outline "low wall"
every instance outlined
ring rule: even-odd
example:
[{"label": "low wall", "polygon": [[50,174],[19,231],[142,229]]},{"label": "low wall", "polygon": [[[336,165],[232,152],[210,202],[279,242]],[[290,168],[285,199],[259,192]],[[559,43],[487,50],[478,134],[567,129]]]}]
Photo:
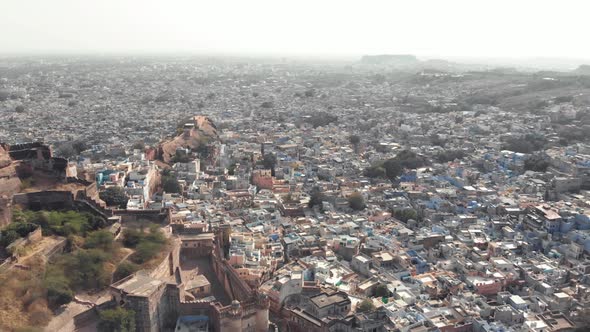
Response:
[{"label": "low wall", "polygon": [[71,191],[42,191],[38,192],[15,194],[13,197],[13,203],[16,204],[22,205],[32,210],[41,210],[45,209],[47,210],[70,209],[74,206],[74,197]]},{"label": "low wall", "polygon": [[104,310],[115,308],[118,304],[112,300],[93,307],[87,310],[74,316],[73,319],[76,329],[79,329],[92,323],[96,322],[99,318],[99,313]]},{"label": "low wall", "polygon": [[67,243],[67,239],[63,238],[57,243],[52,247],[47,249],[44,253],[44,255],[49,262],[53,261],[53,258],[57,255],[65,252],[65,250]]},{"label": "low wall", "polygon": [[172,247],[170,251],[160,263],[159,265],[150,272],[150,276],[154,278],[162,279],[166,279],[174,274],[175,269],[179,266],[179,261],[180,241],[172,239]]},{"label": "low wall", "polygon": [[160,210],[113,210],[113,215],[121,217],[121,223],[129,222],[142,221],[146,221],[161,224],[168,224],[170,219],[168,209],[164,209]]}]

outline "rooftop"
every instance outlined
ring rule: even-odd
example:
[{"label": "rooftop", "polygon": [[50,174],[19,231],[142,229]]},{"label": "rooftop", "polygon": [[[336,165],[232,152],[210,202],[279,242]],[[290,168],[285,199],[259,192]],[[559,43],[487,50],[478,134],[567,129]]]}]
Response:
[{"label": "rooftop", "polygon": [[344,304],[345,303],[350,303],[350,299],[347,298],[344,294],[340,293],[326,294],[328,293],[322,293],[315,296],[311,297],[310,301],[311,300],[313,304],[320,308],[321,308],[335,304],[340,303]]},{"label": "rooftop", "polygon": [[133,296],[149,297],[152,294],[165,282],[141,273],[137,273],[113,284],[111,287],[115,289]]}]

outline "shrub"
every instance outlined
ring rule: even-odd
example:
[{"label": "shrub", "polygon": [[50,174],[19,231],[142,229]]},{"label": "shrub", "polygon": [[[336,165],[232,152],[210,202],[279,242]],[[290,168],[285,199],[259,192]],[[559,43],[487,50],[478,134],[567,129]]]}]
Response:
[{"label": "shrub", "polygon": [[69,281],[70,286],[75,289],[93,289],[102,288],[108,285],[110,281],[110,276],[104,268],[104,264],[109,257],[109,255],[97,249],[90,249],[86,250],[80,250],[73,254],[72,255],[62,256],[60,261],[58,262],[58,266],[61,267]]},{"label": "shrub", "polygon": [[123,188],[119,187],[110,187],[105,190],[99,193],[99,197],[109,206],[116,206],[124,209],[127,206],[128,198]]},{"label": "shrub", "polygon": [[375,309],[375,307],[371,300],[369,299],[365,299],[359,303],[357,307],[357,312],[364,312],[371,311]]},{"label": "shrub", "polygon": [[374,178],[379,177],[386,177],[393,181],[400,175],[402,174],[403,168],[414,169],[427,165],[427,160],[423,157],[419,156],[413,152],[408,150],[402,150],[396,157],[382,161],[381,161],[371,166],[364,171],[365,176]]},{"label": "shrub", "polygon": [[72,301],[74,296],[73,291],[69,288],[68,282],[66,278],[62,276],[51,275],[46,277],[44,284],[47,290],[47,300],[49,304],[53,307],[58,307],[64,304],[66,304]]},{"label": "shrub", "polygon": [[101,249],[106,252],[110,252],[113,250],[114,238],[112,234],[107,230],[99,230],[93,232],[89,234],[84,243],[84,247],[88,249]]},{"label": "shrub", "polygon": [[118,306],[116,309],[111,309],[100,312],[99,317],[99,321],[97,325],[97,330],[101,332],[132,332],[136,330],[135,325],[135,312],[132,310],[127,310]]},{"label": "shrub", "polygon": [[162,247],[162,245],[158,243],[154,243],[145,241],[139,243],[136,249],[136,253],[133,256],[134,261],[138,263],[138,264],[142,264],[148,261],[152,258],[156,256]]},{"label": "shrub", "polygon": [[125,247],[131,248],[135,248],[143,238],[143,235],[141,231],[134,229],[125,229],[123,233],[123,243]]},{"label": "shrub", "polygon": [[138,264],[142,264],[148,261],[157,255],[162,249],[167,242],[166,238],[159,229],[158,225],[154,224],[150,226],[150,232],[144,232],[140,230],[126,229],[123,234],[123,244],[127,247],[135,248],[136,252],[131,257],[132,261]]},{"label": "shrub", "polygon": [[389,292],[386,285],[382,284],[379,284],[375,289],[375,295],[380,297],[384,297],[389,295]]},{"label": "shrub", "polygon": [[537,172],[545,172],[550,165],[549,161],[544,156],[540,155],[533,155],[526,159],[524,163],[524,169],[527,170],[531,170]]},{"label": "shrub", "polygon": [[131,262],[124,261],[119,264],[116,269],[113,275],[113,282],[115,282],[124,278],[134,273],[140,269],[138,265]]},{"label": "shrub", "polygon": [[412,209],[397,209],[393,210],[393,215],[398,219],[404,222],[406,222],[411,219],[416,220],[417,220],[418,216],[416,210]]},{"label": "shrub", "polygon": [[365,209],[366,206],[364,200],[363,196],[359,193],[355,192],[348,197],[348,202],[350,207],[354,210],[359,211]]},{"label": "shrub", "polygon": [[170,193],[180,193],[182,189],[178,181],[175,177],[171,175],[168,176],[164,175],[166,176],[162,176],[162,187],[165,192]]}]

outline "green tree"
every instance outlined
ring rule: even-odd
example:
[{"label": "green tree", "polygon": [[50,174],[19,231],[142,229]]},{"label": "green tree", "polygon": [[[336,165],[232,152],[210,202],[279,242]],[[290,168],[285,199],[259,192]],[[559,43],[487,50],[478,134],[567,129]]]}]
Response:
[{"label": "green tree", "polygon": [[145,234],[144,239],[146,241],[161,244],[165,244],[167,241],[164,235],[160,230],[160,226],[156,224],[150,224],[149,229],[149,233]]},{"label": "green tree", "polygon": [[456,159],[463,159],[465,155],[464,151],[458,150],[447,150],[440,153],[436,156],[437,161],[444,163],[455,160]]},{"label": "green tree", "polygon": [[321,207],[322,202],[326,200],[327,199],[325,195],[320,189],[319,187],[314,187],[310,195],[310,199],[308,203],[308,208],[312,208],[316,205],[320,205]]},{"label": "green tree", "polygon": [[20,238],[19,234],[14,230],[10,229],[11,230],[2,231],[0,239],[0,246],[5,247],[7,246],[19,238]]},{"label": "green tree", "polygon": [[128,201],[128,197],[123,188],[119,187],[108,187],[106,190],[99,193],[99,197],[104,201],[105,201],[108,206],[115,206],[125,209]]},{"label": "green tree", "polygon": [[538,134],[527,134],[522,136],[509,138],[503,146],[502,149],[516,152],[525,153],[531,153],[543,149],[546,143],[547,143],[547,139],[543,136]]},{"label": "green tree", "polygon": [[364,175],[371,178],[381,178],[386,176],[386,171],[382,164],[376,164],[378,165],[373,165],[369,167],[364,170]]},{"label": "green tree", "polygon": [[365,209],[366,206],[363,197],[360,193],[356,192],[351,194],[348,198],[348,202],[350,207],[354,210],[359,211]]},{"label": "green tree", "polygon": [[64,256],[59,266],[63,267],[63,271],[67,271],[66,277],[69,279],[71,286],[75,289],[96,289],[105,287],[110,282],[110,277],[106,272],[104,268],[104,264],[110,256],[98,249],[89,249],[87,250],[78,250],[75,254]]},{"label": "green tree", "polygon": [[274,104],[272,101],[266,101],[261,104],[261,108],[267,108],[265,109],[271,108],[275,105]]},{"label": "green tree", "polygon": [[168,241],[157,224],[151,224],[149,232],[143,232],[142,230],[126,229],[123,234],[123,244],[127,247],[136,248],[136,252],[131,257],[134,263],[142,264],[148,261],[157,255],[163,248]]},{"label": "green tree", "polygon": [[357,312],[365,312],[372,311],[376,308],[375,307],[373,303],[370,299],[364,299],[364,300],[360,302],[357,306]]},{"label": "green tree", "polygon": [[133,259],[137,264],[142,264],[148,261],[156,256],[161,249],[162,245],[158,243],[150,242],[146,241],[142,241],[137,245],[135,254],[133,255]]},{"label": "green tree", "polygon": [[114,238],[112,234],[107,230],[98,230],[89,234],[85,240],[84,247],[88,249],[100,249],[106,252],[112,252],[114,243]]},{"label": "green tree", "polygon": [[309,123],[315,128],[325,126],[329,124],[338,120],[338,117],[334,115],[330,114],[326,112],[318,112],[314,113],[305,119],[305,122]]},{"label": "green tree", "polygon": [[47,275],[44,281],[44,285],[47,290],[47,300],[51,307],[58,307],[64,304],[66,304],[72,301],[74,297],[74,292],[70,289],[67,278],[64,277],[63,274],[55,274],[51,275]]},{"label": "green tree", "polygon": [[85,141],[81,140],[77,140],[73,142],[72,141],[72,146],[77,154],[78,154],[88,149],[88,147]]},{"label": "green tree", "polygon": [[398,153],[394,159],[398,161],[403,168],[415,169],[423,166],[427,164],[427,162],[425,158],[419,156],[415,153],[409,150],[403,150]]},{"label": "green tree", "polygon": [[350,137],[349,135],[349,140],[353,147],[355,152],[359,151],[358,150],[358,147],[360,143],[360,137],[357,135],[351,135]]},{"label": "green tree", "polygon": [[393,181],[402,174],[404,168],[413,169],[427,165],[427,160],[423,157],[419,156],[413,152],[408,150],[400,151],[396,157],[379,162],[372,165],[364,171],[364,175],[371,177],[386,177]]},{"label": "green tree", "polygon": [[143,235],[141,231],[134,229],[125,229],[123,232],[123,243],[125,247],[131,248],[135,248],[140,242],[143,238]]},{"label": "green tree", "polygon": [[531,170],[537,172],[545,172],[549,166],[550,164],[548,160],[544,156],[536,154],[531,156],[525,160],[524,165],[524,169],[527,170]]},{"label": "green tree", "polygon": [[228,175],[235,175],[235,172],[237,165],[236,163],[232,163],[228,168]]},{"label": "green tree", "polygon": [[379,284],[375,289],[375,295],[379,297],[385,297],[389,295],[389,292],[387,286],[383,284]]},{"label": "green tree", "polygon": [[136,329],[135,316],[135,312],[132,310],[128,310],[121,307],[117,307],[116,309],[111,309],[100,312],[99,317],[99,321],[96,329],[100,332],[134,332]]},{"label": "green tree", "polygon": [[142,150],[145,148],[145,144],[144,141],[140,140],[138,141],[136,141],[132,146],[133,149]]},{"label": "green tree", "polygon": [[386,177],[392,180],[396,179],[402,172],[402,167],[400,163],[400,162],[395,159],[389,159],[384,162],[383,165],[385,172]]},{"label": "green tree", "polygon": [[268,153],[264,155],[262,162],[263,166],[267,169],[274,169],[275,165],[276,167],[277,160],[275,155],[271,153]]},{"label": "green tree", "polygon": [[404,222],[406,222],[411,219],[416,220],[418,219],[418,215],[416,210],[412,209],[395,209],[393,212],[394,217]]},{"label": "green tree", "polygon": [[163,176],[162,179],[162,187],[165,192],[170,193],[179,193],[183,190],[182,189],[179,182],[178,181],[175,176],[172,175],[168,176]]},{"label": "green tree", "polygon": [[113,275],[113,282],[115,282],[124,278],[134,273],[140,269],[138,265],[131,262],[124,261],[119,264],[116,269]]}]

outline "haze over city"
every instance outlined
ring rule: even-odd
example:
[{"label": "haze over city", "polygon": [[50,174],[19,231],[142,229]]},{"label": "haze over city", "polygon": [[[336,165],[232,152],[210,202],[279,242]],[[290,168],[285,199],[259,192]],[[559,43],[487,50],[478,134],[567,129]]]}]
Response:
[{"label": "haze over city", "polygon": [[586,43],[588,7],[583,1],[393,1],[302,0],[298,1],[4,0],[0,8],[0,332],[590,332],[590,44]]},{"label": "haze over city", "polygon": [[197,1],[179,0],[167,1],[141,0],[119,1],[115,0],[95,1],[60,0],[46,1],[24,0],[20,1],[3,1],[1,17],[0,53],[202,53],[213,54],[358,56],[364,54],[415,54],[420,56],[439,57],[527,58],[534,57],[569,58],[590,59],[590,45],[586,42],[587,16],[590,6],[587,1],[565,1],[559,4],[554,1],[523,0],[477,1],[461,0],[439,1],[344,1],[328,0],[278,1],[264,0],[242,1]]}]

